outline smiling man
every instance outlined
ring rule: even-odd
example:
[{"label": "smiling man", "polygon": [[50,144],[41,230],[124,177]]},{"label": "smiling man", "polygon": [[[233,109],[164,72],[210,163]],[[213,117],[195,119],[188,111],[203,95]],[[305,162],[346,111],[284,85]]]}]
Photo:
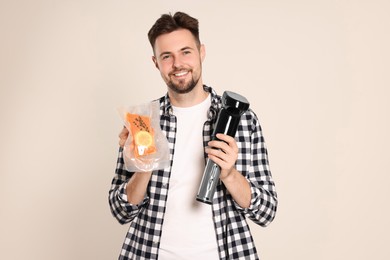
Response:
[{"label": "smiling man", "polygon": [[159,36],[156,40],[153,60],[156,66],[160,71],[162,77],[172,92],[180,94],[190,93],[198,84],[201,84],[201,63],[203,62],[205,55],[204,45],[199,46],[190,31],[183,29]]},{"label": "smiling man", "polygon": [[208,95],[203,89],[203,85],[201,77],[202,67],[202,63],[205,57],[205,47],[198,42],[197,41],[189,30],[185,29],[179,29],[172,32],[160,35],[154,41],[154,53],[153,60],[155,65],[168,87],[168,93],[172,104],[174,106],[177,98],[180,103],[184,98],[190,102],[189,104],[183,104],[180,106],[189,106],[205,99]]},{"label": "smiling man", "polygon": [[[125,127],[120,134],[120,146],[117,167],[109,194],[109,201],[112,213],[121,224],[131,223],[118,259],[258,259],[258,255],[246,218],[262,226],[266,226],[274,219],[277,206],[277,198],[273,180],[269,169],[267,152],[258,119],[253,111],[249,110],[243,115],[235,138],[221,134],[216,135],[220,141],[210,141],[218,110],[221,106],[221,97],[210,87],[203,84],[202,77],[202,63],[205,58],[205,46],[200,42],[198,24],[196,19],[182,12],[178,12],[173,15],[169,14],[162,15],[151,28],[148,35],[153,51],[153,62],[167,86],[167,94],[159,99],[160,105],[160,125],[169,142],[171,165],[167,169],[150,172],[128,172],[124,170],[123,153],[123,145],[129,134]],[[211,206],[195,200],[196,195],[205,166],[205,155],[221,167],[220,180]]]}]

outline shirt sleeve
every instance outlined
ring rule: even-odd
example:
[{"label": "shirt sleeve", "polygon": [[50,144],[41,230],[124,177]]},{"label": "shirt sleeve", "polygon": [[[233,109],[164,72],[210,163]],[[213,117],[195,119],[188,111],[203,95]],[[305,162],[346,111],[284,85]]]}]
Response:
[{"label": "shirt sleeve", "polygon": [[278,200],[274,182],[270,170],[268,158],[268,154],[261,128],[256,115],[250,110],[251,117],[250,122],[248,125],[247,129],[249,133],[243,133],[244,136],[249,134],[250,138],[244,140],[250,140],[250,155],[247,155],[248,160],[242,160],[249,164],[242,167],[242,173],[247,179],[250,185],[251,193],[251,200],[249,208],[241,208],[234,200],[234,204],[238,211],[240,211],[257,224],[262,226],[266,226],[272,222],[276,213]]},{"label": "shirt sleeve", "polygon": [[133,174],[132,172],[129,172],[124,169],[123,150],[121,147],[119,151],[116,170],[114,175],[109,193],[109,203],[112,215],[117,219],[120,224],[125,224],[133,220],[143,208],[145,208],[149,200],[149,199],[146,195],[144,199],[139,205],[130,204],[127,199],[126,187],[129,180]]}]

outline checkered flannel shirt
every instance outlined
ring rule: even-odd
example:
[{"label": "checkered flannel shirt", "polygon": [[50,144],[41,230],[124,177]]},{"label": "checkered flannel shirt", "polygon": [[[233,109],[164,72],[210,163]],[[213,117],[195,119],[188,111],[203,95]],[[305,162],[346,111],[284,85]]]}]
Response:
[{"label": "checkered flannel shirt", "polygon": [[[277,196],[269,167],[267,151],[259,122],[253,110],[248,110],[242,117],[235,137],[239,150],[238,158],[236,162],[236,169],[245,176],[251,186],[251,202],[249,208],[242,208],[234,200],[221,182],[217,186],[212,205],[213,218],[220,259],[258,259],[257,251],[246,220],[247,218],[262,226],[267,226],[274,218],[277,206]],[[126,189],[127,182],[133,173],[129,172],[124,169],[123,151],[120,147],[116,170],[109,193],[109,202],[113,216],[122,224],[131,223],[118,259],[157,259],[158,255],[168,193],[171,167],[164,169],[153,172],[147,189],[147,193],[142,203],[135,205],[129,204],[127,200]],[[159,99],[160,105],[160,119],[161,129],[168,139],[170,151],[171,166],[174,150],[176,127],[176,119],[172,112],[169,99],[167,95]],[[205,147],[210,138],[217,117],[217,113],[221,106],[221,99],[212,88],[204,86],[205,90],[211,93],[211,106],[208,113],[208,119],[205,123],[203,133]]]}]

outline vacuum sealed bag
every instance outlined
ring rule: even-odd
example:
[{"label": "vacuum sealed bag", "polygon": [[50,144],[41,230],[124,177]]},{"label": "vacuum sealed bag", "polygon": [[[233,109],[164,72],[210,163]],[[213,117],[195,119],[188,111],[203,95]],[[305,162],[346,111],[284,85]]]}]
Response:
[{"label": "vacuum sealed bag", "polygon": [[129,135],[125,143],[123,150],[123,157],[126,170],[132,172],[144,172],[163,169],[169,166],[169,149],[168,142],[160,127],[159,103],[157,100],[149,103],[137,106],[125,107],[120,107],[118,110],[126,128],[128,129]]}]

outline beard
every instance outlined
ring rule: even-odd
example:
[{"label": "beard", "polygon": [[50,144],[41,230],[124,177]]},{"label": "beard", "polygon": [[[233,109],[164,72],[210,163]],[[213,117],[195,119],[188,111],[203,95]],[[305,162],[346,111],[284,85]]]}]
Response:
[{"label": "beard", "polygon": [[177,83],[175,83],[171,80],[167,82],[167,85],[170,89],[179,94],[185,94],[191,92],[196,86],[199,81],[199,78],[195,80],[194,78],[190,78],[192,79],[187,83],[184,82],[184,80]]}]

